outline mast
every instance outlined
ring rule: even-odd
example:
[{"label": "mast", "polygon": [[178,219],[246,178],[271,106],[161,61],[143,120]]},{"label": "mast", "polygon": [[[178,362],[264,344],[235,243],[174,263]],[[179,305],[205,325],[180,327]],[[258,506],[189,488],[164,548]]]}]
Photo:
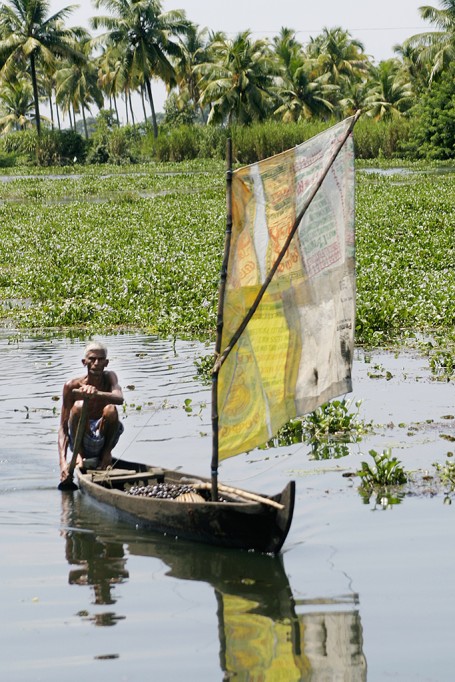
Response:
[{"label": "mast", "polygon": [[227,212],[224,251],[221,271],[218,301],[216,335],[215,350],[215,363],[212,372],[212,446],[211,475],[212,489],[211,491],[212,501],[218,501],[218,469],[219,431],[218,394],[218,379],[219,371],[221,366],[218,360],[221,351],[221,347],[223,326],[223,312],[227,275],[232,229],[232,140],[228,137],[226,152],[226,204]]}]

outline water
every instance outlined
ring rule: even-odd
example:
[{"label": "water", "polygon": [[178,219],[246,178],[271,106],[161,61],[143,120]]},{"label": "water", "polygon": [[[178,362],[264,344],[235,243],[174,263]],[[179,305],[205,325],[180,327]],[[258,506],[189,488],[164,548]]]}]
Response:
[{"label": "water", "polygon": [[[342,475],[360,468],[361,454],[390,447],[407,469],[432,468],[433,461],[443,462],[452,443],[440,436],[453,434],[453,384],[433,381],[422,359],[408,353],[357,353],[354,368],[354,399],[362,399],[361,417],[380,425],[368,439],[353,447],[348,458],[313,462],[305,445],[255,452],[223,462],[220,474],[223,482],[263,492],[278,491],[291,477],[297,480],[297,501],[293,524],[281,557],[275,558],[200,546],[139,531],[105,516],[95,505],[78,494],[59,493],[56,443],[62,382],[82,372],[83,341],[63,339],[13,338],[5,332],[0,338],[2,385],[0,392],[0,475],[1,607],[0,636],[2,656],[1,681],[20,682],[92,679],[113,682],[152,680],[285,680],[361,682],[404,681],[448,681],[453,679],[453,609],[455,590],[452,575],[455,507],[443,503],[443,494],[406,497],[402,503],[387,509],[373,498],[365,505],[357,491],[358,480]],[[204,345],[179,342],[175,345],[142,335],[121,335],[102,339],[109,345],[110,367],[118,373],[126,397],[125,432],[115,452],[123,457],[208,475],[210,459],[210,391],[195,380],[194,358],[208,352]],[[191,399],[192,413],[184,412],[185,399]]]}]

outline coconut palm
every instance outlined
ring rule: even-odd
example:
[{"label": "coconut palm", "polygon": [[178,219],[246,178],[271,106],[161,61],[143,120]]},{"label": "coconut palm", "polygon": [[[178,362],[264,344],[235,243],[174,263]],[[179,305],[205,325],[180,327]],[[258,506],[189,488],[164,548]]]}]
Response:
[{"label": "coconut palm", "polygon": [[423,47],[413,47],[407,42],[402,45],[395,45],[393,49],[402,61],[404,69],[408,76],[415,94],[426,91],[430,82],[431,72],[431,66],[422,59]]},{"label": "coconut palm", "polygon": [[239,34],[232,40],[224,38],[211,44],[209,52],[211,60],[194,68],[201,76],[201,102],[211,106],[208,122],[218,123],[229,122],[248,123],[254,120],[263,120],[271,109],[275,96],[274,75],[278,73],[278,66],[272,50],[268,41],[262,40],[251,41],[251,32],[247,31]]},{"label": "coconut palm", "polygon": [[41,121],[39,105],[38,75],[37,70],[40,64],[50,66],[54,64],[56,56],[61,56],[77,60],[83,59],[75,40],[83,35],[83,29],[77,28],[68,29],[64,27],[64,19],[73,11],[74,7],[69,6],[48,17],[50,4],[45,0],[9,0],[0,6],[0,61],[2,65],[0,76],[6,83],[13,79],[19,64],[28,64],[33,92],[36,127],[39,136],[41,128]]},{"label": "coconut palm", "polygon": [[123,90],[125,81],[124,66],[122,62],[122,53],[116,48],[104,49],[102,53],[97,59],[98,69],[98,83],[105,96],[109,101],[109,109],[115,111],[117,125],[120,124],[117,101],[118,97]]},{"label": "coconut palm", "polygon": [[399,118],[411,107],[414,102],[414,97],[412,87],[409,80],[405,80],[402,65],[398,59],[390,59],[381,62],[375,70],[375,75],[373,79],[373,84],[365,101],[368,115],[378,120],[385,119]]},{"label": "coconut palm", "polygon": [[0,128],[3,133],[7,133],[19,129],[23,130],[32,127],[34,118],[33,111],[34,107],[33,92],[30,82],[23,77],[19,77],[17,80],[6,83],[0,90],[0,96],[1,108],[4,113],[0,118]]},{"label": "coconut palm", "polygon": [[439,30],[434,31],[424,32],[413,36],[403,43],[405,47],[420,48],[419,60],[423,63],[431,64],[430,81],[439,73],[445,69],[452,63],[455,58],[455,0],[440,0],[441,10],[431,6],[423,6],[418,9],[423,19],[428,21]]},{"label": "coconut palm", "polygon": [[286,27],[282,27],[279,34],[273,38],[274,48],[275,53],[286,73],[295,54],[300,52],[303,50],[303,46],[296,40],[294,30]]},{"label": "coconut palm", "polygon": [[57,104],[66,103],[67,109],[70,105],[75,113],[81,110],[84,126],[85,135],[88,140],[88,134],[85,111],[90,109],[90,104],[96,103],[100,110],[103,106],[104,100],[102,92],[98,84],[98,68],[96,62],[90,59],[92,48],[92,42],[87,36],[80,44],[80,48],[85,57],[84,61],[79,63],[71,62],[59,70],[56,76],[57,85],[56,94]]},{"label": "coconut palm", "polygon": [[307,50],[307,55],[316,61],[318,72],[322,74],[329,74],[329,82],[339,86],[342,94],[343,87],[349,82],[362,80],[367,77],[370,66],[369,59],[365,53],[363,44],[359,41],[352,38],[348,32],[340,27],[330,29],[324,28],[322,33],[314,39],[311,38]]},{"label": "coconut palm", "polygon": [[354,115],[357,111],[364,111],[369,108],[368,98],[371,93],[372,82],[368,81],[350,81],[343,87],[343,97],[338,101],[337,108],[341,116],[342,117]]},{"label": "coconut palm", "polygon": [[152,77],[159,78],[171,86],[176,84],[175,70],[171,60],[180,56],[182,49],[178,40],[179,36],[187,35],[189,24],[183,11],[177,10],[163,12],[161,2],[157,0],[94,0],[97,8],[103,7],[111,12],[111,16],[94,16],[90,22],[94,29],[104,28],[108,31],[103,35],[97,37],[97,42],[109,46],[116,46],[124,52],[130,77],[130,82],[140,78],[146,89],[152,114],[154,134],[157,138],[158,131],[151,82]]},{"label": "coconut palm", "polygon": [[179,108],[187,110],[189,106],[195,111],[199,108],[201,118],[205,123],[206,115],[200,100],[201,95],[200,86],[200,81],[201,77],[196,70],[197,65],[207,62],[208,58],[208,29],[200,29],[194,24],[190,24],[187,35],[182,38],[182,51],[180,56],[176,59],[175,64],[176,76],[179,89],[179,95],[173,99],[173,103]]},{"label": "coconut palm", "polygon": [[296,51],[289,60],[282,83],[279,89],[279,105],[275,110],[274,115],[285,122],[307,120],[317,116],[325,118],[331,114],[334,108],[331,101],[338,91],[338,86],[330,83],[328,74],[317,75],[314,70],[311,61],[306,59],[303,53]]}]

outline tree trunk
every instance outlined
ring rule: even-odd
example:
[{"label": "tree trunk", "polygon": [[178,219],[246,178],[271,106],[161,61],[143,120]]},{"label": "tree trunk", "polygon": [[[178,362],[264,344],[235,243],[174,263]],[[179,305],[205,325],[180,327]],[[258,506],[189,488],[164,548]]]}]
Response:
[{"label": "tree trunk", "polygon": [[144,120],[145,125],[147,125],[147,117],[145,105],[144,94],[144,90],[143,86],[141,86],[141,90],[140,92],[142,107],[143,108]]},{"label": "tree trunk", "polygon": [[113,98],[115,111],[116,115],[117,123],[118,127],[120,127],[120,123],[118,110],[117,99],[114,93]]},{"label": "tree trunk", "polygon": [[83,105],[82,107],[82,114],[84,126],[85,136],[86,140],[88,140],[89,136],[88,137],[87,121],[86,123],[85,109]]},{"label": "tree trunk", "polygon": [[128,100],[130,108],[131,113],[132,125],[135,126],[134,110],[133,110],[131,94],[129,91],[128,96]]},{"label": "tree trunk", "polygon": [[36,71],[35,59],[34,52],[31,52],[30,57],[30,62],[32,83],[34,99],[35,111],[35,120],[38,137],[41,133],[41,126],[39,106],[39,100],[37,80]]},{"label": "tree trunk", "polygon": [[128,105],[128,96],[126,90],[125,92],[125,103],[126,119],[126,123],[128,126],[129,122],[129,118]]},{"label": "tree trunk", "polygon": [[51,125],[53,131],[54,129],[54,115],[52,99],[52,93],[50,92],[48,96],[50,113],[51,117]]},{"label": "tree trunk", "polygon": [[150,80],[148,77],[145,77],[145,83],[147,91],[149,102],[151,107],[152,119],[155,140],[158,136],[158,129],[154,104]]},{"label": "tree trunk", "polygon": [[59,112],[59,108],[57,104],[57,102],[55,106],[56,108],[56,113],[58,125],[58,129],[61,130],[61,125]]}]

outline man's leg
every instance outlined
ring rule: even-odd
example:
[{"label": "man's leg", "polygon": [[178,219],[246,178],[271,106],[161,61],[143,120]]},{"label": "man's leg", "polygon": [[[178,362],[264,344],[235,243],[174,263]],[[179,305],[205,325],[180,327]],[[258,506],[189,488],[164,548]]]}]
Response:
[{"label": "man's leg", "polygon": [[[71,409],[69,418],[68,422],[68,426],[70,437],[70,441],[71,451],[73,450],[73,446],[82,411],[83,401],[76,401]],[[79,451],[76,462],[76,466],[82,466],[82,460],[84,456],[83,445],[83,440],[80,445]],[[87,421],[86,430],[88,429],[88,419]]]},{"label": "man's leg", "polygon": [[99,461],[100,459],[99,468],[104,469],[111,465],[112,461],[112,451],[118,435],[119,424],[119,420],[117,408],[113,405],[108,405],[104,408],[101,421],[99,427],[99,431],[104,437],[104,446],[100,454]]}]

